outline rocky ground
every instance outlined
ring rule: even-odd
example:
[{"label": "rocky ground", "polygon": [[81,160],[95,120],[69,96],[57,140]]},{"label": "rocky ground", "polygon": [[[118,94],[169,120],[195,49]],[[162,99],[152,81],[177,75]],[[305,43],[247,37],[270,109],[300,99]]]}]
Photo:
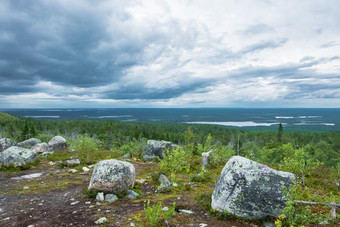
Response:
[{"label": "rocky ground", "polygon": [[[96,226],[95,221],[102,217],[106,217],[110,222],[102,226],[126,226],[141,225],[140,219],[143,217],[144,206],[148,200],[153,202],[162,201],[163,205],[169,207],[176,201],[176,210],[181,209],[190,209],[194,214],[177,214],[168,221],[174,226],[253,226],[253,224],[242,221],[237,221],[221,220],[206,213],[201,206],[197,205],[194,197],[192,193],[182,192],[168,194],[164,193],[155,193],[156,186],[151,184],[149,178],[141,185],[142,198],[134,200],[123,198],[111,204],[104,202],[98,202],[94,199],[89,199],[83,195],[83,190],[88,186],[92,172],[85,172],[80,168],[73,174],[68,172],[70,168],[61,168],[58,163],[53,163],[43,160],[40,164],[27,170],[16,173],[12,173],[0,172],[0,226],[56,226]],[[152,167],[158,164],[152,163],[132,162],[136,169],[136,179],[140,179],[145,176],[145,173],[152,172]]]}]

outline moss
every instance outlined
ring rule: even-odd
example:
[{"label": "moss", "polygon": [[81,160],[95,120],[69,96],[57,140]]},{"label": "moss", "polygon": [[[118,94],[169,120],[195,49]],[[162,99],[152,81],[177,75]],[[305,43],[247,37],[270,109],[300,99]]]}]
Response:
[{"label": "moss", "polygon": [[24,170],[30,169],[31,167],[39,165],[40,161],[40,159],[36,159],[35,161],[28,163],[23,164],[19,166],[16,166],[13,164],[12,163],[8,165],[1,165],[0,167],[0,171],[9,172],[9,173],[14,172],[18,172]]},{"label": "moss", "polygon": [[[50,178],[55,176],[49,176],[43,179],[26,181],[22,182],[23,183],[18,184],[14,190],[10,191],[10,194],[19,194],[17,193],[26,194],[38,194],[51,191],[68,188],[70,184],[76,184],[80,185],[83,183],[82,180],[78,179],[58,179],[57,181],[53,179]],[[23,189],[23,187],[30,187],[27,189]]]}]

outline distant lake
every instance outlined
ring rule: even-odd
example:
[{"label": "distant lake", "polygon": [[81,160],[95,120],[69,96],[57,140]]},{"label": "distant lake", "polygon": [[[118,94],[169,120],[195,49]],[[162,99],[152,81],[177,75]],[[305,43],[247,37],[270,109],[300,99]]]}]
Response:
[{"label": "distant lake", "polygon": [[212,124],[245,129],[266,130],[273,130],[277,129],[279,123],[283,124],[284,129],[289,130],[324,131],[331,131],[340,130],[340,108],[324,109],[288,109],[272,108],[268,109],[236,108],[126,108],[104,109],[73,109],[0,109],[0,111],[18,116],[31,118],[64,120],[69,119],[106,120],[111,120],[127,122],[147,122],[170,123]]}]

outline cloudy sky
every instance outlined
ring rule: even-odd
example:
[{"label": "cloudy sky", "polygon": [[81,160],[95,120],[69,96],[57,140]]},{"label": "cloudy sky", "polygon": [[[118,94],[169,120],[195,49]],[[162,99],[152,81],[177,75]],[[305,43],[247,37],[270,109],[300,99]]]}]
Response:
[{"label": "cloudy sky", "polygon": [[16,0],[0,0],[0,108],[121,107],[340,107],[340,0],[258,0],[254,1],[246,0],[150,0],[144,1],[106,0],[36,0],[32,1]]}]

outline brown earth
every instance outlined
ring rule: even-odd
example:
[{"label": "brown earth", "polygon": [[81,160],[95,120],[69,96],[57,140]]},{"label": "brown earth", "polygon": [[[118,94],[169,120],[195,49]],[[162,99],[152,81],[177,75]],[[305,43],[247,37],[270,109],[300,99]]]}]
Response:
[{"label": "brown earth", "polygon": [[[206,213],[201,206],[196,204],[194,196],[188,193],[182,192],[168,194],[164,193],[161,194],[155,193],[156,186],[151,184],[149,178],[142,185],[140,190],[143,194],[142,199],[131,200],[123,198],[111,204],[104,202],[97,204],[95,199],[89,199],[83,195],[83,189],[88,186],[91,175],[90,173],[85,173],[78,167],[78,172],[74,174],[68,173],[69,168],[61,168],[58,164],[50,165],[45,159],[36,167],[17,173],[10,173],[0,172],[0,226],[25,226],[34,225],[34,227],[59,226],[97,226],[94,222],[102,217],[106,217],[110,222],[101,226],[129,226],[132,221],[138,226],[142,226],[143,221],[138,221],[142,216],[146,202],[150,200],[152,204],[156,204],[161,198],[163,205],[169,207],[176,201],[176,210],[181,209],[189,209],[195,213],[190,215],[177,214],[169,220],[172,226],[254,226],[253,224],[235,220],[221,220]],[[131,162],[135,165],[137,179],[147,172],[152,173],[152,167],[158,164],[153,163]],[[35,173],[43,173],[40,177],[28,179],[21,179],[17,177]],[[75,202],[75,205],[70,205]]]}]

